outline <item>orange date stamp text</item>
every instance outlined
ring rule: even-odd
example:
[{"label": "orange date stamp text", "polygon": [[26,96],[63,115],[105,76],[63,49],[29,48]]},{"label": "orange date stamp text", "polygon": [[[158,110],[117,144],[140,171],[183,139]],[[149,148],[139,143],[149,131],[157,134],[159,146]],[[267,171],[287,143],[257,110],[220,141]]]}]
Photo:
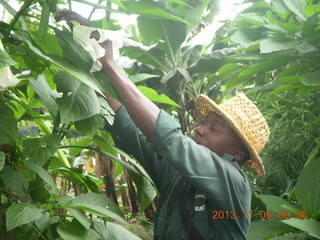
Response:
[{"label": "orange date stamp text", "polygon": [[291,212],[286,210],[282,211],[272,212],[269,210],[263,210],[259,212],[253,216],[253,212],[251,211],[246,211],[238,212],[233,210],[229,211],[216,210],[212,211],[212,219],[238,219],[242,218],[247,219],[257,218],[258,219],[269,219],[273,218],[284,219],[294,218],[299,219],[307,219],[308,217],[307,211],[298,210],[294,212]]}]

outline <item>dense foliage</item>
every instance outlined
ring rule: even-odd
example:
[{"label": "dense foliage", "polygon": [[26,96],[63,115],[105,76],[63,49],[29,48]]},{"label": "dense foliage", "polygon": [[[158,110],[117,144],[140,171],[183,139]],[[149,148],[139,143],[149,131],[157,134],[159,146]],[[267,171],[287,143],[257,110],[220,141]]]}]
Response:
[{"label": "dense foliage", "polygon": [[[115,0],[94,2],[79,0],[94,11],[105,10],[105,17],[91,22],[94,27],[125,31],[124,45],[120,50],[123,57],[120,63],[128,75],[145,95],[179,119],[184,132],[192,132],[192,99],[203,92],[219,102],[242,90],[256,102],[267,119],[271,130],[271,140],[262,154],[267,174],[259,178],[246,171],[253,183],[252,224],[248,239],[320,239],[320,66],[320,3],[315,0],[299,0],[247,1],[246,7],[233,21],[217,22],[214,17],[219,12],[218,1],[202,0],[123,1]],[[74,41],[70,28],[57,23],[53,19],[54,13],[64,8],[72,9],[72,1],[38,0],[19,1],[21,6],[17,12],[11,5],[11,1],[0,0],[4,13],[0,23],[0,38],[4,47],[0,54],[0,239],[148,239],[152,230],[152,216],[157,190],[149,176],[133,158],[115,147],[111,135],[103,130],[104,123],[113,123],[113,113],[103,96],[104,91],[117,97],[107,78],[102,73],[91,73],[92,60],[86,51]],[[118,13],[137,16],[137,24],[131,24],[124,28],[114,17]]]}]

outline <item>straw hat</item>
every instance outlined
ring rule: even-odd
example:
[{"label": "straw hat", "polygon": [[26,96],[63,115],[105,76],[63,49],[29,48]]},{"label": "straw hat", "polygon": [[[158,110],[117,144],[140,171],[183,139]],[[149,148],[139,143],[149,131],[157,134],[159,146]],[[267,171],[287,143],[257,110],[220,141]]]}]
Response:
[{"label": "straw hat", "polygon": [[260,176],[265,174],[264,166],[261,159],[258,155],[268,141],[269,139],[269,128],[265,119],[255,104],[248,99],[244,94],[240,94],[219,105],[212,101],[211,99],[204,95],[200,95],[196,100],[195,107],[197,117],[200,118],[206,117],[209,112],[213,111],[220,115],[224,119],[226,120],[235,131],[246,146],[250,154],[250,159],[243,166]]}]

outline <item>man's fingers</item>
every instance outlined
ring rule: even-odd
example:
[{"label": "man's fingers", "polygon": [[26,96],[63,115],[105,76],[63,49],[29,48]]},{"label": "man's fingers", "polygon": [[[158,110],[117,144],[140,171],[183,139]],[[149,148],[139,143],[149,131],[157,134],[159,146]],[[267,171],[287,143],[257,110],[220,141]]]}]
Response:
[{"label": "man's fingers", "polygon": [[55,17],[55,21],[59,22],[64,20],[68,22],[69,21],[75,21],[81,24],[82,25],[86,26],[90,26],[90,21],[87,19],[83,17],[79,14],[73,11],[62,11],[57,13],[56,12],[54,19]]}]

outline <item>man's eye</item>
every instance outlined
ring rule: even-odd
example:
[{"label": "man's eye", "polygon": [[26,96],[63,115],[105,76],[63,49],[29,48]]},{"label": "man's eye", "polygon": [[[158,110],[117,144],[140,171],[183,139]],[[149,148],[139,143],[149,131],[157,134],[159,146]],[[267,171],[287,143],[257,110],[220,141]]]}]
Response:
[{"label": "man's eye", "polygon": [[210,129],[213,133],[214,132],[216,131],[216,128],[213,126],[211,126]]}]

